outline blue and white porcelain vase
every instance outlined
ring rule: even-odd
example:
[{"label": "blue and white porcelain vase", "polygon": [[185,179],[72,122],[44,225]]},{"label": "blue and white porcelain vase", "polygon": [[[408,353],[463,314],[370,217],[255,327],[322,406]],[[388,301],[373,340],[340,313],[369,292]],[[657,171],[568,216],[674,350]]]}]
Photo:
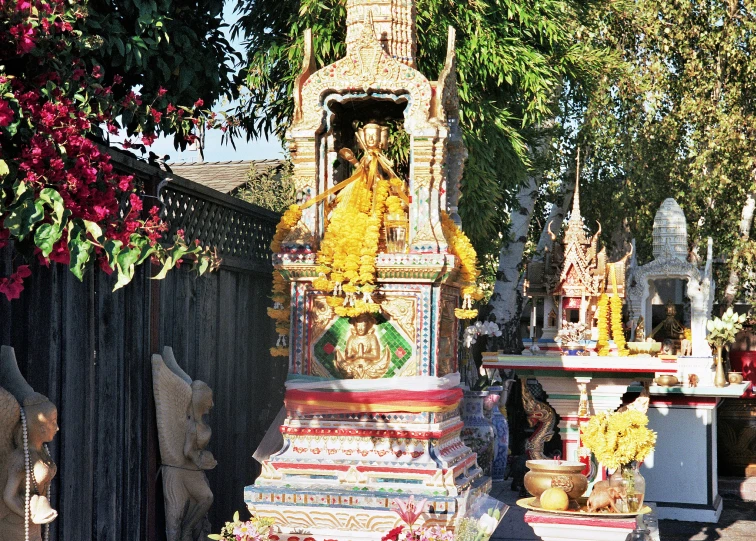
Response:
[{"label": "blue and white porcelain vase", "polygon": [[506,415],[506,404],[511,387],[514,380],[507,380],[503,386],[489,387],[489,392],[495,393],[499,394],[499,399],[491,411],[491,422],[494,427],[496,436],[496,449],[492,466],[491,481],[504,481],[506,473],[509,447],[509,430],[508,421]]},{"label": "blue and white porcelain vase", "polygon": [[486,416],[484,410],[485,403],[491,394],[489,391],[465,391],[464,396],[461,415],[464,427],[460,434],[463,441],[473,451],[477,453],[477,463],[486,476],[490,476],[494,457],[496,452],[496,436],[494,428],[491,422]]}]

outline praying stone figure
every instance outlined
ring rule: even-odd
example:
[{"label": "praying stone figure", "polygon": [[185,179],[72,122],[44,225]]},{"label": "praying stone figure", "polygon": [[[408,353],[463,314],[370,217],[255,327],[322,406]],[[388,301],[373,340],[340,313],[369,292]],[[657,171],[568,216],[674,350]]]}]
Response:
[{"label": "praying stone figure", "polygon": [[206,539],[211,529],[206,516],[213,501],[213,496],[205,472],[216,467],[217,462],[207,448],[211,435],[211,428],[203,420],[213,405],[212,390],[202,381],[194,381],[178,366],[171,347],[164,347],[162,358],[159,354],[152,355],[153,387],[156,409],[166,516],[166,532],[168,541],[195,541]]},{"label": "praying stone figure", "polygon": [[56,407],[47,398],[33,390],[20,373],[13,349],[3,345],[0,351],[0,541],[43,541],[42,526],[47,525],[57,517],[57,513],[50,505],[50,486],[57,470],[46,444],[52,441],[58,430]]},{"label": "praying stone figure", "polygon": [[335,366],[345,379],[376,379],[382,377],[386,372],[390,364],[391,353],[388,347],[382,351],[379,340],[375,334],[375,318],[370,314],[365,313],[353,318],[351,322],[349,334],[345,344],[343,354],[339,349],[335,349]]}]

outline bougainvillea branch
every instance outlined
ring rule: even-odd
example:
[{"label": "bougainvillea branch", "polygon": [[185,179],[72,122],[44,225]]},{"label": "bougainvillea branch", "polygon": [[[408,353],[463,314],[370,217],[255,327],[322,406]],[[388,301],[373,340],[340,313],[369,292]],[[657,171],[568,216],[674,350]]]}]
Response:
[{"label": "bougainvillea branch", "polygon": [[[109,153],[93,140],[101,129],[117,135],[123,124],[137,125],[143,145],[150,145],[160,132],[182,134],[191,141],[202,103],[199,99],[193,107],[175,106],[160,91],[151,103],[143,104],[139,95],[131,89],[122,100],[114,100],[112,86],[103,86],[104,69],[85,54],[92,40],[76,26],[86,15],[82,2],[72,4],[63,0],[0,0],[0,248],[11,241],[19,253],[36,258],[45,265],[52,261],[68,265],[75,276],[82,280],[85,270],[95,264],[107,272],[117,272],[116,289],[130,282],[137,266],[149,260],[163,267],[155,278],[161,278],[184,259],[191,259],[200,275],[217,264],[217,257],[197,242],[187,242],[181,233],[168,242],[164,237],[168,227],[159,219],[157,207],[145,213],[134,177],[115,172]],[[10,277],[0,277],[0,291],[9,299],[18,298],[30,269],[22,264]],[[120,77],[113,75],[114,84],[120,84]]]}]

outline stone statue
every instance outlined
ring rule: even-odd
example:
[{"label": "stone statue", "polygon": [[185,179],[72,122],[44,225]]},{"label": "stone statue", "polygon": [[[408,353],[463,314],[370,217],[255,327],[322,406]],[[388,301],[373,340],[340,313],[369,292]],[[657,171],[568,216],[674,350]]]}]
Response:
[{"label": "stone statue", "polygon": [[343,353],[339,349],[335,349],[335,365],[340,374],[347,379],[376,379],[382,377],[386,372],[390,364],[391,354],[389,348],[382,349],[378,338],[375,333],[375,318],[370,314],[362,314],[351,320],[349,335],[346,341]]},{"label": "stone statue", "polygon": [[44,396],[33,391],[19,371],[13,348],[2,346],[0,353],[0,496],[0,541],[42,541],[42,525],[50,524],[57,516],[57,512],[50,505],[50,485],[58,470],[45,443],[52,441],[58,430],[56,407]]},{"label": "stone statue", "polygon": [[214,469],[217,463],[212,454],[205,449],[211,437],[211,429],[203,419],[213,405],[212,391],[204,382],[192,380],[177,364],[171,347],[164,347],[163,356],[156,354],[152,356],[153,386],[156,409],[163,484],[165,499],[167,541],[196,541],[207,538],[211,528],[206,516],[213,501],[213,496],[204,470]]}]

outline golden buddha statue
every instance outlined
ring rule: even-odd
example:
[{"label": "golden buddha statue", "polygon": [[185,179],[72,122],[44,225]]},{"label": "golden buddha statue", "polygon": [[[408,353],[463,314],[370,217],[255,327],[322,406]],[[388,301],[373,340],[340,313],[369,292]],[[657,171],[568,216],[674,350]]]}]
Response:
[{"label": "golden buddha statue", "polygon": [[390,364],[391,352],[387,347],[382,352],[380,343],[375,333],[375,318],[368,312],[351,319],[349,335],[342,353],[339,349],[335,349],[335,365],[340,374],[347,379],[376,379],[382,377],[386,372]]},{"label": "golden buddha statue", "polygon": [[660,331],[662,331],[662,337],[677,340],[683,338],[685,329],[676,319],[677,311],[675,304],[670,301],[666,305],[665,309],[666,313],[666,317],[660,324],[656,326],[648,336],[650,338],[655,336]]}]

